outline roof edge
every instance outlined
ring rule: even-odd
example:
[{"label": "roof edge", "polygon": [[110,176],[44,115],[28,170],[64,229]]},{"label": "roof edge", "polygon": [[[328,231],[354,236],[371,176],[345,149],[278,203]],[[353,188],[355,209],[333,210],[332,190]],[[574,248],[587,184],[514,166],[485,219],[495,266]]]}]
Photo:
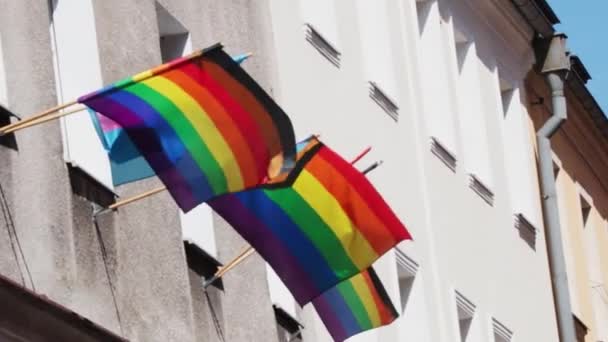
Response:
[{"label": "roof edge", "polygon": [[514,5],[525,20],[537,33],[546,38],[552,36],[555,31],[553,25],[560,23],[560,21],[556,14],[546,0],[510,0],[513,5]]}]

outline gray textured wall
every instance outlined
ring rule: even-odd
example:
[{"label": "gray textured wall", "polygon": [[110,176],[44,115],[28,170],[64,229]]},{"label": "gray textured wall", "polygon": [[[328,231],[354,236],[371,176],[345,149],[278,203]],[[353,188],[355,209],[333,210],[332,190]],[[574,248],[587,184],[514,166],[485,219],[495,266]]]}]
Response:
[{"label": "gray textured wall", "polygon": [[[31,287],[19,250],[10,243],[12,219],[37,291],[99,324],[133,341],[217,341],[222,334],[226,341],[277,341],[273,312],[268,293],[264,263],[258,256],[252,257],[224,278],[224,291],[213,289],[206,296],[199,277],[188,269],[183,248],[178,210],[168,194],[164,193],[100,216],[95,224],[91,218],[92,208],[88,201],[72,194],[67,169],[63,160],[60,124],[56,121],[17,133],[18,151],[0,146],[0,186],[3,194],[0,219],[0,273]],[[49,26],[49,12],[47,0],[0,0],[0,29],[7,72],[9,108],[25,116],[56,104],[55,84]],[[273,79],[269,67],[272,63],[272,37],[266,1],[229,1],[165,0],[159,2],[191,32],[193,48],[201,48],[221,40],[229,53],[253,51],[257,54],[244,65],[269,92]],[[161,60],[154,0],[93,0],[103,81],[107,84],[159,64]],[[227,263],[247,245],[226,223],[216,217],[215,226],[220,262]],[[116,190],[123,198],[159,186],[158,180],[152,179],[120,187]]]}]

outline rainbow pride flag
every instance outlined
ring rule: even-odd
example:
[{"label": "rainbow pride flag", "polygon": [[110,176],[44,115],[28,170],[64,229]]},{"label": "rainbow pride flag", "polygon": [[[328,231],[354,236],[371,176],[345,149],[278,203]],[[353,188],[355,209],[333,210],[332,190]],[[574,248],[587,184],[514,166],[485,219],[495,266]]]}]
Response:
[{"label": "rainbow pride flag", "polygon": [[[113,185],[117,186],[147,178],[151,177],[155,175],[154,171],[133,143],[121,126],[114,121],[89,109],[89,114],[94,127],[102,145],[108,154],[111,170]],[[236,63],[240,64],[249,58],[250,54],[242,54],[232,57]]]},{"label": "rainbow pride flag", "polygon": [[181,209],[186,212],[203,202],[222,194],[240,191],[254,187],[292,166],[295,155],[295,139],[292,125],[288,117],[261,87],[217,44],[187,57],[181,58],[121,81],[78,99],[83,104],[114,121],[126,131],[129,137],[167,188]]},{"label": "rainbow pride flag", "polygon": [[392,323],[399,316],[374,269],[371,267],[366,270],[338,284],[313,300],[313,305],[327,329],[335,341],[342,341],[356,334]]},{"label": "rainbow pride flag", "polygon": [[335,285],[369,267],[375,260],[402,240],[411,239],[408,231],[364,175],[326,146],[313,137],[306,148],[298,153],[298,160],[293,170],[287,176],[275,178],[270,182],[255,189],[217,197],[208,204],[230,224],[243,238],[247,240],[270,265],[290,290],[299,304],[303,305]]}]

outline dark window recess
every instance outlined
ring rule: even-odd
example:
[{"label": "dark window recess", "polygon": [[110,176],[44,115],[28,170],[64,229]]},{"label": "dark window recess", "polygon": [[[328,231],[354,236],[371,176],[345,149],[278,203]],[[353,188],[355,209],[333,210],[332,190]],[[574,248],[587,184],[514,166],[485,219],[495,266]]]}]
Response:
[{"label": "dark window recess", "polygon": [[68,163],[68,170],[72,192],[76,195],[84,198],[93,203],[105,208],[114,203],[118,196],[95,178],[82,169],[72,164]]},{"label": "dark window recess", "polygon": [[531,222],[521,213],[515,215],[515,227],[519,232],[520,238],[528,244],[528,246],[534,250],[536,250],[536,242],[537,230]]},{"label": "dark window recess", "polygon": [[494,194],[487,185],[484,184],[476,175],[471,173],[469,174],[470,178],[470,182],[469,187],[473,190],[486,202],[491,206],[493,206],[494,200]]},{"label": "dark window recess", "polygon": [[[211,279],[217,271],[222,265],[219,261],[191,241],[185,240],[184,242],[184,246],[187,262],[190,269],[206,280]],[[212,283],[211,285],[221,290],[224,290],[222,280],[221,278]]]},{"label": "dark window recess", "polygon": [[315,29],[312,25],[307,23],[305,26],[306,36],[306,40],[336,67],[340,67],[341,54],[335,46],[334,46]]},{"label": "dark window recess", "polygon": [[579,318],[574,315],[573,315],[575,323],[575,330],[576,334],[577,342],[585,342],[585,338],[588,332],[588,328],[585,325]]},{"label": "dark window recess", "polygon": [[[16,115],[4,107],[5,106],[0,105],[0,127],[3,127],[11,123],[10,120],[11,117],[15,117],[18,118]],[[17,150],[17,145],[15,137],[13,133],[1,136],[0,137],[0,145],[13,149]]]},{"label": "dark window recess", "polygon": [[277,326],[279,338],[279,342],[292,342],[303,341],[301,330],[303,327],[299,322],[288,313],[278,306],[277,305],[273,305]]},{"label": "dark window recess", "polygon": [[160,46],[162,61],[164,63],[183,56],[186,51],[187,42],[189,37],[189,32],[181,22],[174,17],[162,6],[156,1],[156,9],[159,33]]},{"label": "dark window recess", "polygon": [[431,137],[431,152],[436,156],[449,168],[453,171],[456,172],[457,161],[456,156],[451,152],[435,137]]},{"label": "dark window recess", "polygon": [[462,342],[466,342],[468,337],[473,318],[476,310],[476,306],[470,301],[457,291],[456,294],[456,299],[459,329]]},{"label": "dark window recess", "polygon": [[578,196],[580,197],[581,213],[583,220],[583,225],[586,225],[589,215],[591,211],[591,206],[589,202],[582,196]]},{"label": "dark window recess", "polygon": [[370,81],[369,83],[370,87],[369,92],[369,96],[395,121],[398,121],[399,113],[399,108],[396,104],[396,102],[389,97],[375,82]]},{"label": "dark window recess", "polygon": [[494,336],[495,342],[511,342],[513,334],[513,332],[501,323],[495,319],[493,319],[493,324]]}]

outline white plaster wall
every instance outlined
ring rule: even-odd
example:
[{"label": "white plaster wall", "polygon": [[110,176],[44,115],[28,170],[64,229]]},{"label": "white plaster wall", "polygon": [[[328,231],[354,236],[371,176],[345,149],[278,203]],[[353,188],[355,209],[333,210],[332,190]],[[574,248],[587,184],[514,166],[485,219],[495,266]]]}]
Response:
[{"label": "white plaster wall", "polygon": [[[101,74],[93,7],[91,0],[55,0],[56,5],[50,29],[54,47],[54,59],[57,78],[57,91],[59,103],[75,100],[80,96],[97,89],[103,86]],[[64,138],[64,155],[65,159],[83,169],[109,188],[113,189],[111,173],[107,155],[101,144],[92,124],[87,110],[62,118]]]},{"label": "white plaster wall", "polygon": [[[513,226],[513,213],[504,150],[510,147],[503,135],[503,121],[499,101],[497,68],[511,81],[521,81],[531,64],[529,45],[530,32],[512,29],[517,14],[509,13],[509,20],[497,15],[506,10],[491,2],[475,8],[469,1],[461,0],[431,4],[430,20],[421,40],[418,32],[415,0],[383,1],[386,17],[381,22],[389,28],[380,41],[388,40],[390,48],[385,51],[393,62],[375,63],[379,75],[391,75],[395,80],[395,91],[400,117],[396,124],[368,96],[369,67],[366,61],[369,57],[359,20],[360,10],[353,2],[335,1],[335,16],[341,61],[338,69],[305,40],[302,26],[306,21],[303,12],[289,3],[276,0],[270,2],[276,47],[278,88],[275,92],[278,101],[291,117],[299,137],[315,133],[348,160],[369,144],[374,150],[361,164],[361,168],[380,158],[385,163],[370,174],[369,178],[408,226],[416,242],[404,242],[400,247],[421,266],[422,272],[413,289],[425,289],[412,308],[419,313],[416,327],[404,318],[389,327],[361,335],[352,341],[396,340],[402,337],[417,336],[422,341],[459,341],[455,324],[453,290],[465,292],[477,306],[474,333],[469,341],[490,341],[491,331],[490,317],[497,317],[516,334],[518,341],[557,341],[544,239],[540,231],[535,253],[522,241]],[[486,97],[482,105],[484,123],[480,126],[486,142],[488,171],[495,197],[494,206],[490,206],[469,188],[466,170],[462,164],[461,134],[456,113],[458,95],[455,90],[454,55],[449,50],[453,37],[453,18],[464,23],[473,35],[482,68],[478,86]],[[450,170],[429,151],[429,136],[437,135],[460,158],[456,174]],[[395,265],[388,267],[379,266],[381,276],[395,303],[399,303]],[[303,316],[307,330],[314,329],[314,341],[326,341],[327,335],[322,326],[305,308]]]}]

